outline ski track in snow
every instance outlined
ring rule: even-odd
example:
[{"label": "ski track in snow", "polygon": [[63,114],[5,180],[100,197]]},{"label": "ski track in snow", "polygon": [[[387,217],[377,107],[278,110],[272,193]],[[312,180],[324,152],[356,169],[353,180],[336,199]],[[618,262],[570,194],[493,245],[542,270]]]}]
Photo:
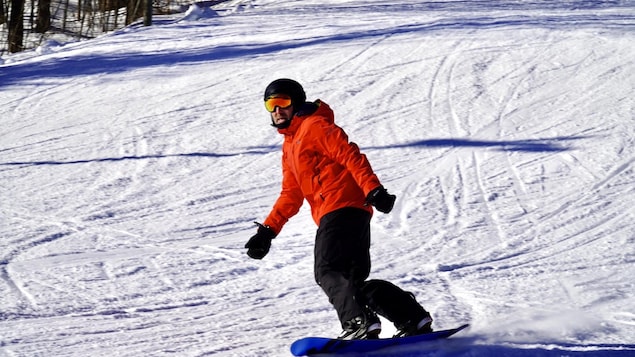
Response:
[{"label": "ski track in snow", "polygon": [[[285,356],[292,341],[308,335],[332,336],[340,331],[334,312],[312,278],[314,226],[306,206],[287,225],[264,261],[248,260],[242,246],[255,231],[252,221],[262,221],[279,193],[280,135],[270,128],[260,101],[263,87],[277,77],[293,77],[304,83],[309,99],[321,98],[335,109],[336,120],[368,156],[384,185],[399,196],[392,214],[373,217],[373,278],[386,278],[412,291],[433,315],[437,330],[469,322],[472,328],[447,341],[415,351],[385,351],[376,355],[529,356],[632,354],[635,349],[635,310],[632,266],[635,260],[634,149],[635,8],[631,1],[318,1],[233,0],[200,18],[158,17],[151,28],[133,26],[98,38],[5,57],[0,62],[0,324],[0,355],[13,356]],[[384,335],[395,331],[386,321]]]}]

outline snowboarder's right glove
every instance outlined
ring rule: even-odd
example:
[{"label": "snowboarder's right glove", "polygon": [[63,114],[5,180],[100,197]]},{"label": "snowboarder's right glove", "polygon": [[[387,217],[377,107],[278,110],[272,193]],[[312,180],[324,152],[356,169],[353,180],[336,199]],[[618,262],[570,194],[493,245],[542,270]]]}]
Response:
[{"label": "snowboarder's right glove", "polygon": [[269,251],[271,246],[271,241],[276,237],[276,233],[268,226],[265,226],[257,222],[255,222],[258,227],[257,233],[248,240],[244,247],[248,249],[247,254],[250,258],[256,259],[260,259],[264,258]]},{"label": "snowboarder's right glove", "polygon": [[385,213],[389,213],[392,209],[397,196],[388,193],[386,189],[382,185],[370,191],[366,198],[366,203],[375,206],[378,211]]}]

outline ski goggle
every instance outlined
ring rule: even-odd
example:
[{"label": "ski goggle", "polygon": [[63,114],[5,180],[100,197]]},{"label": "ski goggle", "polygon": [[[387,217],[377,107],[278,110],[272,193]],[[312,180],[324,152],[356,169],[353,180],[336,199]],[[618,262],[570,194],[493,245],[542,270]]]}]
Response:
[{"label": "ski goggle", "polygon": [[280,107],[281,109],[285,109],[291,106],[292,104],[292,100],[289,96],[283,95],[276,95],[268,97],[265,101],[265,107],[268,112],[274,112],[276,107]]}]

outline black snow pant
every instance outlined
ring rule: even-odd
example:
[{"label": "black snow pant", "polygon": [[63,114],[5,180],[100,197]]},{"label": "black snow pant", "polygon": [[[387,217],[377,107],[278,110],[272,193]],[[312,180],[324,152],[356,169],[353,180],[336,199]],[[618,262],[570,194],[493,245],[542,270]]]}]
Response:
[{"label": "black snow pant", "polygon": [[369,309],[393,322],[398,329],[411,322],[415,323],[429,315],[422,306],[418,304],[413,295],[389,282],[381,280],[366,280],[369,275],[371,266],[370,257],[370,223],[371,215],[365,210],[354,208],[343,208],[327,214],[321,219],[316,236],[315,251],[315,277],[316,281],[324,291],[337,312],[341,324],[363,314],[365,310]]}]

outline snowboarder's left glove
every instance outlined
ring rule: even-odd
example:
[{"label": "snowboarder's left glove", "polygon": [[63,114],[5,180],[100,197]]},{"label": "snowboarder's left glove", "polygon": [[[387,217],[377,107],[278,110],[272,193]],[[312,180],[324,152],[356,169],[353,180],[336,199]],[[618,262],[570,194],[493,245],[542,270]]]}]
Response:
[{"label": "snowboarder's left glove", "polygon": [[386,189],[382,185],[370,191],[366,198],[366,203],[375,206],[378,211],[385,213],[389,213],[392,209],[397,196],[388,193]]},{"label": "snowboarder's left glove", "polygon": [[276,233],[268,226],[265,226],[257,222],[255,222],[258,227],[257,233],[248,240],[244,247],[248,249],[247,254],[250,257],[254,259],[260,259],[264,258],[269,251],[271,246],[271,241],[276,237]]}]

